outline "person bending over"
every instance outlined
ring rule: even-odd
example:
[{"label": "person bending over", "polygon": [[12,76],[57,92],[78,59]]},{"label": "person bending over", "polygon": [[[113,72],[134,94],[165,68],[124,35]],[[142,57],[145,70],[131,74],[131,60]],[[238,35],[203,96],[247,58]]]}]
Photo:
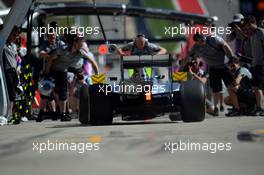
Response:
[{"label": "person bending over", "polygon": [[76,64],[81,58],[85,59],[91,63],[94,70],[95,74],[98,74],[99,71],[97,63],[87,55],[85,49],[81,48],[83,47],[84,38],[77,34],[68,34],[67,44],[63,46],[58,48],[50,54],[47,68],[46,73],[47,74],[55,80],[55,88],[54,90],[56,94],[58,94],[59,99],[59,103],[60,115],[61,121],[70,121],[71,117],[66,113],[66,107],[68,94],[67,72],[69,67]]}]

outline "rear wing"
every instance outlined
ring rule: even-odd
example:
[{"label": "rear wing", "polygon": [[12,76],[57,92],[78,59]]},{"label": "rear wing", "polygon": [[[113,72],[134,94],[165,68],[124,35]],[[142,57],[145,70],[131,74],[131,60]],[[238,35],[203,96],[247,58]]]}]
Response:
[{"label": "rear wing", "polygon": [[[121,68],[121,81],[125,80],[124,79],[124,70],[127,69],[133,70],[138,68],[149,67],[152,71],[153,67],[167,67],[169,78],[170,81],[172,81],[172,59],[171,55],[145,55],[139,56],[133,55],[135,56],[122,56],[121,59],[120,70]],[[153,75],[149,75],[149,78],[153,77],[151,76]]]},{"label": "rear wing", "polygon": [[151,69],[154,67],[167,67],[168,69],[168,73],[170,82],[176,82],[187,81],[189,78],[188,72],[183,72],[173,71],[173,65],[172,67],[173,60],[171,56],[172,55],[153,55],[155,56],[149,55],[145,55],[139,56],[133,55],[135,56],[122,56],[121,59],[121,65],[120,63],[121,69],[121,80],[124,80],[124,70],[127,69],[133,70],[131,69],[145,68],[147,67]]},{"label": "rear wing", "polygon": [[172,59],[170,55],[157,55],[151,56],[153,55],[146,55],[138,56],[134,55],[136,56],[123,56],[121,59],[121,63],[123,67],[123,69],[131,69],[147,67],[171,67],[172,63]]}]

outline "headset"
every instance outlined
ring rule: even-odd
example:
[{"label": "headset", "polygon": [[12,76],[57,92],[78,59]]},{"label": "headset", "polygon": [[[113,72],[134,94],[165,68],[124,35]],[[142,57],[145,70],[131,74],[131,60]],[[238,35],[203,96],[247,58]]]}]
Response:
[{"label": "headset", "polygon": [[54,79],[44,79],[44,78],[40,80],[38,87],[40,94],[46,96],[50,96],[53,91],[55,87]]}]

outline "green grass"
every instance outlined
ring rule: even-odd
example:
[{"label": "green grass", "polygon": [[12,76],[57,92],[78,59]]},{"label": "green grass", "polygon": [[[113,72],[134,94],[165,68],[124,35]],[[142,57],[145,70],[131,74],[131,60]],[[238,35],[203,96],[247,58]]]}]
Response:
[{"label": "green grass", "polygon": [[[155,19],[147,19],[147,21],[150,27],[152,34],[156,36],[154,37],[169,37],[169,36],[164,35],[165,31],[164,27],[173,26],[177,26],[180,24],[176,21],[167,20]],[[158,0],[160,1],[152,0],[142,0],[144,6],[147,7],[159,8],[166,9],[174,9],[174,7],[171,1],[172,0]],[[170,52],[174,51],[177,47],[179,45],[175,43],[162,43],[161,46],[164,47]]]},{"label": "green grass", "polygon": [[174,9],[174,7],[171,1],[172,0],[142,0],[144,6],[149,7],[159,8]]}]

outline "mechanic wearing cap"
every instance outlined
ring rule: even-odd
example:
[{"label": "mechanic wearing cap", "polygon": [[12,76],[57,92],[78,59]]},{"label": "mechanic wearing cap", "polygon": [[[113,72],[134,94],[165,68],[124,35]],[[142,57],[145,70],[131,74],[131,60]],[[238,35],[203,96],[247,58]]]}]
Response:
[{"label": "mechanic wearing cap", "polygon": [[[131,42],[126,45],[122,47],[117,49],[117,52],[121,55],[157,55],[166,54],[166,52],[167,52],[165,48],[158,46],[152,43],[148,42],[148,40],[146,39],[144,34],[138,34],[133,42]],[[139,69],[141,70],[136,69],[132,76],[136,76],[137,73],[146,76],[147,74],[145,69]]]},{"label": "mechanic wearing cap", "polygon": [[246,30],[244,30],[244,16],[241,14],[239,13],[234,15],[233,20],[232,22],[227,25],[231,28],[231,33],[226,35],[226,40],[227,42],[231,42],[235,40],[235,48],[236,56],[237,54],[240,58],[240,62],[241,66],[249,68],[249,63],[252,59],[251,48],[250,40],[249,38]]},{"label": "mechanic wearing cap", "polygon": [[227,42],[231,42],[235,40],[236,40],[236,44],[235,42],[236,48],[236,52],[241,52],[242,48],[243,41],[242,43],[242,41],[246,38],[246,34],[242,31],[244,20],[244,16],[242,14],[238,13],[233,16],[233,20],[232,22],[228,24],[228,28],[229,26],[231,30],[231,33],[226,35],[226,40]]},{"label": "mechanic wearing cap", "polygon": [[[232,50],[228,44],[220,37],[216,35],[214,37],[210,35],[206,36],[204,36],[198,33],[196,33],[193,37],[195,44],[192,48],[189,54],[190,59],[191,58],[195,58],[199,57],[203,58],[208,65],[209,67],[209,82],[213,92],[214,106],[214,110],[215,114],[213,115],[218,115],[219,112],[217,107],[220,96],[220,92],[222,91],[222,79],[227,87],[231,87],[230,86],[233,81],[232,75],[230,74],[229,70],[225,64],[225,60],[226,56],[230,58],[232,58],[233,53]],[[185,66],[188,59],[185,59],[185,61],[182,66]]]},{"label": "mechanic wearing cap", "polygon": [[6,44],[4,45],[3,52],[3,63],[5,76],[7,87],[10,103],[10,107],[9,111],[11,112],[12,119],[11,117],[11,122],[13,122],[13,124],[17,124],[21,121],[20,120],[19,118],[13,118],[12,113],[13,107],[13,103],[15,99],[17,93],[16,93],[19,82],[19,79],[17,69],[17,62],[16,58],[17,52],[16,47],[14,43],[17,39],[19,35],[20,31],[18,27],[16,26],[15,26],[12,31],[7,40]]},{"label": "mechanic wearing cap", "polygon": [[252,69],[251,71],[253,76],[252,81],[252,85],[255,92],[257,102],[257,106],[256,110],[252,113],[252,115],[259,116],[264,116],[264,111],[261,104],[263,99],[264,78],[264,29],[258,27],[256,23],[256,19],[252,16],[253,17],[247,17],[244,21],[244,29],[248,34],[250,41],[252,58],[253,56],[251,67],[252,65]]},{"label": "mechanic wearing cap", "polygon": [[[40,57],[43,64],[41,64],[42,66],[43,72],[45,72],[47,66],[47,62],[50,54],[57,48],[63,47],[64,43],[58,39],[57,38],[56,33],[53,33],[51,30],[47,35],[47,39],[40,47],[40,52],[39,57]],[[51,116],[52,114],[54,121],[58,115],[57,116],[56,110],[56,106],[55,102],[54,95],[52,92],[49,96],[42,94],[41,93],[41,98],[40,111],[36,120],[38,122],[39,122],[43,121],[44,117],[43,114],[48,102],[49,101],[51,105]],[[44,73],[43,76],[44,79],[42,80],[49,80],[51,79],[48,75]]]},{"label": "mechanic wearing cap", "polygon": [[97,63],[88,56],[83,48],[83,37],[81,37],[77,34],[69,34],[68,37],[67,41],[67,45],[65,45],[56,49],[49,57],[48,65],[46,73],[49,73],[52,78],[54,78],[55,82],[55,87],[54,91],[58,94],[59,98],[59,106],[61,114],[61,121],[70,121],[71,117],[66,113],[67,95],[68,88],[67,79],[67,70],[71,65],[75,65],[82,57],[91,63],[94,70],[95,74],[98,74],[98,68]]}]

